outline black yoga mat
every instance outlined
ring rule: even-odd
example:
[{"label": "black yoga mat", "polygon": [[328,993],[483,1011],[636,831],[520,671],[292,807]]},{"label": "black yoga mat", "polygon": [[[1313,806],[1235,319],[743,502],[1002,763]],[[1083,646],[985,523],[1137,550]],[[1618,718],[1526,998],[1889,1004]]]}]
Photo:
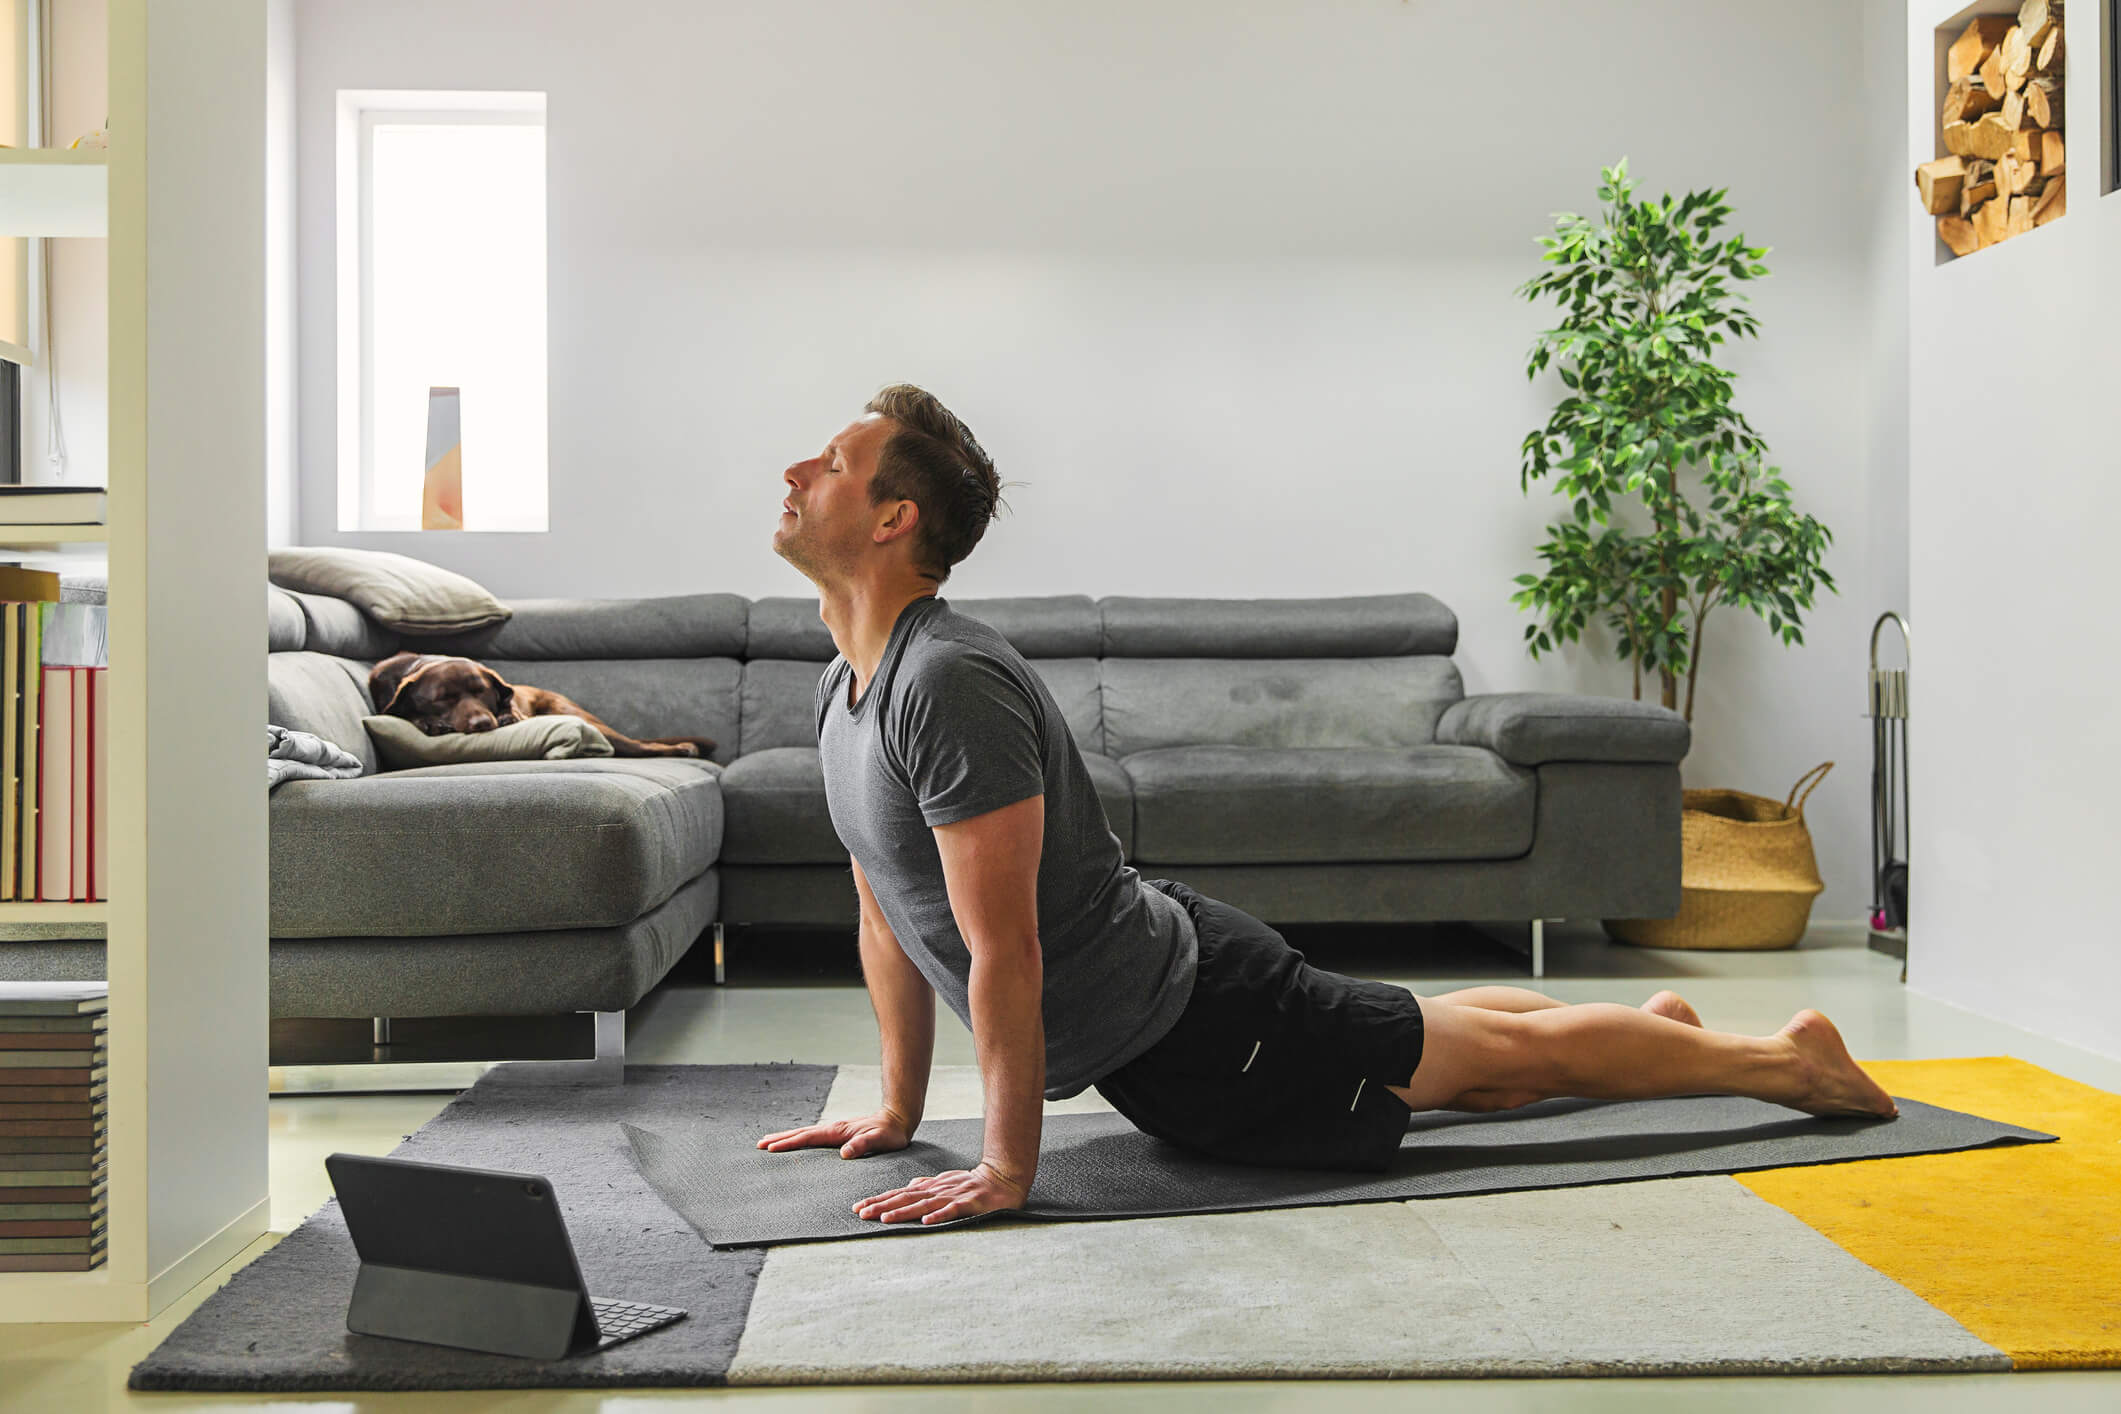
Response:
[{"label": "black yoga mat", "polygon": [[[1690,1097],[1632,1102],[1554,1100],[1486,1116],[1438,1112],[1414,1115],[1395,1163],[1382,1175],[1245,1166],[1207,1160],[1142,1134],[1116,1114],[1048,1116],[1030,1205],[1011,1216],[1051,1220],[1112,1219],[1437,1197],[1748,1171],[2055,1140],[2054,1136],[1902,1098],[1897,1119],[1817,1118],[1771,1103],[1732,1097]],[[944,1230],[980,1221],[879,1223],[854,1217],[854,1203],[921,1177],[977,1164],[983,1124],[975,1119],[924,1123],[911,1147],[897,1153],[843,1161],[832,1148],[773,1154],[755,1148],[760,1126],[721,1117],[676,1128],[622,1124],[641,1174],[715,1248]]]}]

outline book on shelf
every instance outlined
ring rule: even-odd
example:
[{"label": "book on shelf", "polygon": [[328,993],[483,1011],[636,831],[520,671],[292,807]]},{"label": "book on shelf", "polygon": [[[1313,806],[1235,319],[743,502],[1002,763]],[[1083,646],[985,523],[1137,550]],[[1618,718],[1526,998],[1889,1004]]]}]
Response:
[{"label": "book on shelf", "polygon": [[40,901],[71,902],[78,896],[72,873],[73,803],[73,673],[68,667],[41,665],[42,699],[39,709],[39,779],[34,817],[37,855],[37,897]]},{"label": "book on shelf", "polygon": [[[54,1173],[62,1171],[95,1171],[104,1168],[105,1155],[91,1151],[40,1151],[0,1155],[0,1168],[18,1172],[34,1170],[43,1173]],[[56,1177],[49,1182],[61,1182]]]},{"label": "book on shelf", "polygon": [[11,524],[101,524],[106,516],[106,489],[102,486],[46,485],[0,485],[0,526]]},{"label": "book on shelf", "polygon": [[91,743],[89,720],[89,680],[92,669],[69,666],[66,671],[72,680],[71,836],[69,842],[69,868],[72,885],[71,896],[75,901],[90,901],[93,897],[88,875],[90,828]]},{"label": "book on shelf", "polygon": [[15,1030],[12,1019],[0,1014],[0,1050],[31,1050],[35,1049],[93,1051],[105,1045],[106,1032],[97,1030],[77,1031]]},{"label": "book on shelf", "polygon": [[107,1084],[15,1086],[0,1084],[0,1103],[96,1102],[107,1096]]},{"label": "book on shelf", "polygon": [[107,1226],[107,1219],[26,1219],[0,1221],[0,1236],[13,1237],[56,1236],[86,1236],[100,1234]]},{"label": "book on shelf", "polygon": [[27,1154],[79,1154],[96,1152],[99,1138],[92,1135],[75,1137],[31,1136],[12,1136],[0,1138],[0,1163]]},{"label": "book on shelf", "polygon": [[108,983],[106,979],[67,981],[0,981],[0,1018],[11,1020],[22,1017],[76,1017],[106,1014],[108,1009]]},{"label": "book on shelf", "polygon": [[6,1011],[4,1002],[0,1002],[0,1029],[18,1033],[32,1032],[70,1034],[105,1032],[109,1021],[107,1012],[65,1016],[49,1015],[23,1015]]},{"label": "book on shelf", "polygon": [[13,740],[18,771],[0,805],[11,813],[15,822],[6,863],[14,878],[15,899],[37,900],[37,855],[35,827],[39,761],[39,718],[41,671],[41,617],[36,603],[16,602],[5,606],[17,625],[16,668],[19,684]]}]

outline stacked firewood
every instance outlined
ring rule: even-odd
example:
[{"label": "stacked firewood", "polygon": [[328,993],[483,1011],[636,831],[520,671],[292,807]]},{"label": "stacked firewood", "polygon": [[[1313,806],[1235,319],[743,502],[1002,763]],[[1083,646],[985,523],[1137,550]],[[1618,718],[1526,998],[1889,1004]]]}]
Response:
[{"label": "stacked firewood", "polygon": [[1938,236],[1960,257],[2065,215],[2066,187],[2064,140],[2064,8],[2062,0],[2024,0],[2016,14],[1976,16],[1950,47],[1947,58],[1948,90],[1942,106],[1944,155],[1915,168],[1916,187],[1926,210],[1937,217]]}]

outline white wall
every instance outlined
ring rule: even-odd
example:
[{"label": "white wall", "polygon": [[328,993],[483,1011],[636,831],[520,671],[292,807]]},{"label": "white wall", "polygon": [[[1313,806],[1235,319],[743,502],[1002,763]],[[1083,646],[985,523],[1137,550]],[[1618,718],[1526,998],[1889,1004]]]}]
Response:
[{"label": "white wall", "polygon": [[[26,481],[106,485],[109,465],[107,425],[108,349],[107,242],[99,238],[65,238],[45,242],[51,264],[53,353],[47,354],[39,337],[40,362],[24,380],[23,473]],[[108,109],[106,0],[55,0],[52,7],[53,123],[45,145],[64,147],[90,131],[105,127]],[[49,402],[54,369],[58,382],[59,438],[53,439]]]},{"label": "white wall", "polygon": [[[1910,256],[1911,531],[1915,650],[1911,686],[1912,815],[1910,984],[1923,992],[2111,1056],[2121,1056],[2121,957],[2109,925],[2121,759],[2112,720],[2117,684],[2112,648],[2114,528],[2121,520],[2114,412],[2121,288],[2121,200],[2100,194],[2109,158],[2098,121],[2104,5],[2069,9],[2069,215],[1976,255],[1938,265],[1933,226],[1910,201],[1903,228]],[[1916,0],[1909,4],[1907,126],[1911,148],[1926,157],[1936,150],[1932,30],[1959,7]]]},{"label": "white wall", "polygon": [[[1763,625],[1727,612],[1710,624],[1690,780],[1777,792],[1822,758],[1843,763],[1812,805],[1829,890],[1815,917],[1855,919],[1868,901],[1862,648],[1872,618],[1905,602],[1904,436],[1887,269],[1901,259],[1871,166],[1899,183],[1898,103],[1866,91],[1879,2],[1752,5],[1675,0],[1520,0],[1465,12],[1431,3],[854,3],[759,5],[648,0],[590,12],[556,0],[298,0],[300,216],[299,538],[411,552],[470,574],[502,595],[803,594],[810,586],[769,551],[784,465],[815,450],[884,382],[919,381],[960,411],[998,459],[1010,508],[945,591],[960,596],[1048,593],[1303,596],[1429,590],[1459,611],[1470,690],[1551,687],[1627,692],[1625,670],[1585,654],[1530,664],[1508,596],[1555,506],[1517,490],[1517,445],[1560,395],[1521,371],[1533,333],[1553,314],[1515,299],[1556,209],[1593,206],[1599,165],[1623,155],[1653,192],[1726,184],[1746,234],[1775,248],[1754,300],[1766,337],[1732,355],[1741,401],[1811,510],[1833,527],[1843,596],[1819,608],[1802,651],[1777,648]],[[334,524],[332,110],[337,88],[535,88],[549,92],[551,533],[342,535]]]}]

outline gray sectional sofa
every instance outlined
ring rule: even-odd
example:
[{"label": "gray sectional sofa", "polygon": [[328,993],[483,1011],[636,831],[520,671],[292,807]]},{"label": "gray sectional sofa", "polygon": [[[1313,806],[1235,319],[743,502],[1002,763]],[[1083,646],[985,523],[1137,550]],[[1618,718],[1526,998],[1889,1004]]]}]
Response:
[{"label": "gray sectional sofa", "polygon": [[[630,1008],[703,936],[736,949],[771,946],[770,925],[856,926],[859,911],[847,859],[829,821],[815,743],[815,683],[836,651],[813,600],[712,594],[625,601],[520,600],[505,625],[456,638],[397,639],[342,599],[270,589],[269,721],[320,735],[362,757],[360,778],[287,782],[271,797],[271,1006],[275,1018],[599,1013],[599,1052],[611,1063]],[[1456,617],[1432,596],[1413,594],[1318,599],[1234,600],[1065,596],[950,601],[1003,632],[1047,682],[1063,711],[1127,859],[1146,875],[1175,878],[1276,924],[1668,916],[1679,906],[1682,719],[1660,708],[1596,698],[1525,695],[1466,697],[1454,661]],[[712,760],[599,758],[380,770],[363,726],[369,667],[402,647],[477,656],[509,679],[563,692],[632,736],[703,735],[719,743]]]},{"label": "gray sectional sofa", "polygon": [[[859,915],[847,859],[828,818],[815,742],[815,683],[836,650],[812,599],[704,595],[621,601],[526,600],[496,630],[399,642],[342,600],[272,590],[271,721],[317,733],[360,754],[369,770],[357,780],[291,782],[275,792],[271,813],[272,1008],[276,1017],[619,1011],[637,1002],[703,933],[741,948],[760,925],[856,925]],[[1456,617],[1427,594],[1322,599],[1225,600],[1066,596],[951,601],[1004,633],[1044,678],[1063,710],[1127,859],[1147,875],[1175,878],[1273,922],[1499,920],[1672,914],[1679,901],[1679,770],[1689,731],[1675,713],[1607,699],[1518,695],[1466,698],[1454,663]],[[605,758],[376,771],[361,719],[368,667],[402,646],[477,656],[509,679],[564,692],[630,735],[706,735],[719,743],[712,761]]]}]

